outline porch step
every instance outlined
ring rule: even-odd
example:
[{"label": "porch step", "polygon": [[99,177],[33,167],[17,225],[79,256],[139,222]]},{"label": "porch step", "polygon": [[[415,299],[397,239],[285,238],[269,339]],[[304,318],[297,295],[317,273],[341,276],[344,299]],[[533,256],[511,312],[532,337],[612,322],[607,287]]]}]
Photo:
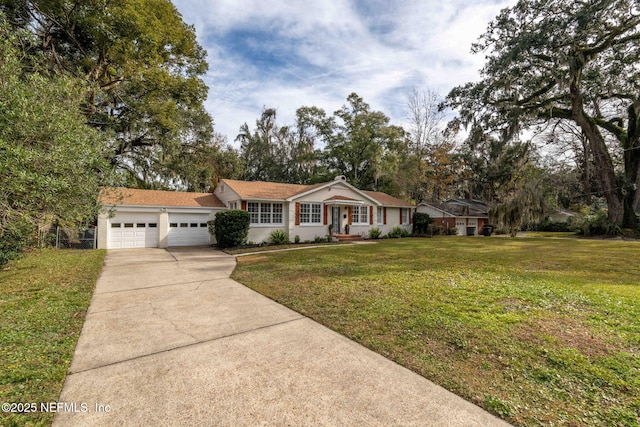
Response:
[{"label": "porch step", "polygon": [[365,239],[360,235],[344,234],[334,234],[333,237],[337,238],[339,242],[359,241],[361,241]]}]

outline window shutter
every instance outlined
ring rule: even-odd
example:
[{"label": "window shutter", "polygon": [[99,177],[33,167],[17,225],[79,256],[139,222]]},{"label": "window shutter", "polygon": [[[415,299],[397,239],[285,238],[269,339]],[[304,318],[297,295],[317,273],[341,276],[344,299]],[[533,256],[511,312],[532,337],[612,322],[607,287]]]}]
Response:
[{"label": "window shutter", "polygon": [[243,201],[245,200],[241,201],[241,209],[245,211],[247,211],[247,201]]},{"label": "window shutter", "polygon": [[324,207],[324,216],[323,223],[324,225],[328,225],[328,205],[325,204]]},{"label": "window shutter", "polygon": [[297,202],[295,204],[295,225],[300,225],[300,204],[301,203]]},{"label": "window shutter", "polygon": [[387,207],[384,207],[383,210],[383,224],[386,225],[387,223]]},{"label": "window shutter", "polygon": [[373,206],[370,206],[369,209],[369,217],[370,225],[373,225]]},{"label": "window shutter", "polygon": [[352,225],[352,208],[350,205],[348,208],[348,224]]},{"label": "window shutter", "polygon": [[402,213],[403,209],[401,208],[399,208],[399,224],[402,225],[403,223],[402,217]]}]

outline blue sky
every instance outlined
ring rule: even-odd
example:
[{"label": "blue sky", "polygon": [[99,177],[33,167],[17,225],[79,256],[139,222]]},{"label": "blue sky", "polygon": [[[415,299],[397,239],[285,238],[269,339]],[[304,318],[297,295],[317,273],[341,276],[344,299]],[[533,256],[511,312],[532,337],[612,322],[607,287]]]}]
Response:
[{"label": "blue sky", "polygon": [[479,79],[478,71],[484,63],[483,55],[470,55],[470,47],[501,9],[515,4],[516,0],[385,0],[308,0],[173,0],[186,22],[195,26],[199,43],[207,50],[210,69],[205,78],[210,93],[205,105],[214,119],[216,131],[226,135],[232,143],[240,126],[246,121],[252,129],[263,108],[277,108],[278,124],[294,124],[295,110],[302,106],[316,106],[325,109],[329,115],[342,106],[351,92],[356,92],[375,110],[381,110],[390,117],[393,124],[405,124],[407,97],[412,88],[429,88],[445,96],[452,87]]}]

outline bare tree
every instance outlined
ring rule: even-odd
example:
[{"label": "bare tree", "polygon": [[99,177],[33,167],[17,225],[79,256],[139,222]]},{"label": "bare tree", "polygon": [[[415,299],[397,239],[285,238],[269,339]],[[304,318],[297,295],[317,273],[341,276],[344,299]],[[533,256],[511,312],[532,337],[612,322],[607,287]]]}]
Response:
[{"label": "bare tree", "polygon": [[447,189],[453,181],[455,170],[453,166],[455,144],[453,132],[447,132],[445,118],[446,114],[440,95],[435,91],[429,88],[419,90],[414,87],[408,96],[407,106],[409,126],[408,159],[407,157],[405,184],[408,188],[407,193],[418,202],[428,199],[436,200],[445,197],[448,193]]}]

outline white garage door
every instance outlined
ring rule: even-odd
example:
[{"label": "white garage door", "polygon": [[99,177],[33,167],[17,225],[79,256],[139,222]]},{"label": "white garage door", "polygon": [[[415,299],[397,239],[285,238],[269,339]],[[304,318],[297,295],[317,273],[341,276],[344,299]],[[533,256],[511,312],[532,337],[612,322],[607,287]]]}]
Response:
[{"label": "white garage door", "polygon": [[112,249],[121,248],[133,248],[158,247],[158,215],[154,214],[116,214],[116,216],[110,220],[109,239],[108,248]]},{"label": "white garage door", "polygon": [[207,225],[208,214],[169,214],[169,223],[168,246],[189,246],[206,245],[210,244],[210,237]]}]

